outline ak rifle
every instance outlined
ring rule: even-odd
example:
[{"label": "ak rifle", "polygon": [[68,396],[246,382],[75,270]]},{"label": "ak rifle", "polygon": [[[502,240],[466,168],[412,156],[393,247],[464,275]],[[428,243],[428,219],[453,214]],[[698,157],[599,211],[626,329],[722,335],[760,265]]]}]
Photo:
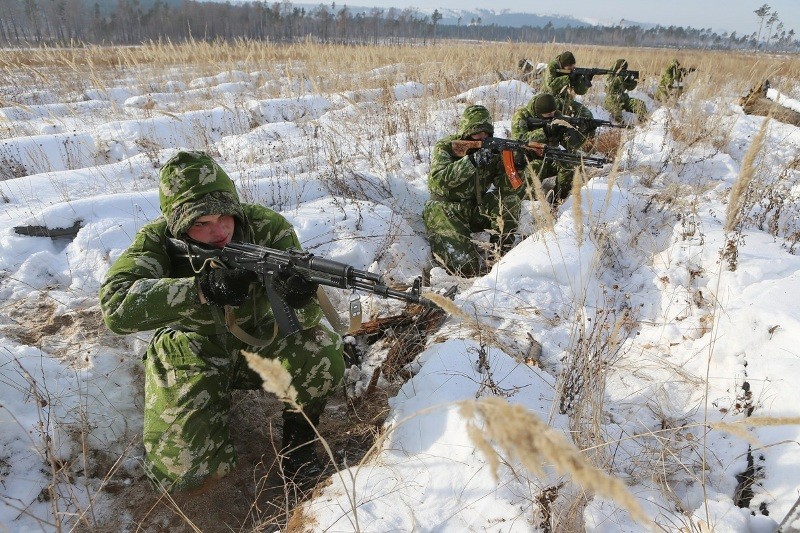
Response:
[{"label": "ak rifle", "polygon": [[[421,277],[416,278],[409,292],[392,289],[383,283],[382,275],[357,269],[351,265],[319,257],[311,253],[294,249],[278,250],[250,243],[232,242],[220,248],[169,238],[168,247],[171,257],[188,259],[194,271],[200,271],[209,260],[231,269],[240,269],[255,272],[264,288],[279,330],[282,336],[288,336],[301,330],[301,326],[295,312],[276,291],[273,281],[273,277],[297,274],[320,285],[344,289],[367,291],[378,296],[432,307],[436,305],[421,295]],[[360,303],[357,308],[360,315]]]},{"label": "ak rifle", "polygon": [[521,152],[534,155],[536,159],[549,160],[568,165],[583,165],[589,167],[600,168],[611,161],[603,157],[593,157],[569,151],[542,143],[534,142],[526,143],[522,141],[493,137],[488,137],[481,140],[456,140],[452,141],[453,154],[461,158],[471,149],[487,148],[495,152],[502,152],[504,156],[504,164],[506,158],[505,154],[508,153],[513,162],[513,152]]},{"label": "ak rifle", "polygon": [[555,120],[561,120],[568,123],[573,126],[578,127],[593,127],[595,128],[602,127],[621,128],[626,129],[631,127],[625,124],[616,124],[607,120],[576,116],[566,116],[562,115],[551,119],[540,119],[529,117],[525,120],[530,129],[537,129],[552,123]]},{"label": "ak rifle", "polygon": [[570,75],[571,77],[584,76],[590,81],[593,76],[600,75],[608,75],[622,77],[629,77],[635,80],[639,80],[639,70],[623,70],[615,71],[611,69],[595,68],[575,67],[570,71],[563,69],[559,69],[558,72],[563,75]]}]

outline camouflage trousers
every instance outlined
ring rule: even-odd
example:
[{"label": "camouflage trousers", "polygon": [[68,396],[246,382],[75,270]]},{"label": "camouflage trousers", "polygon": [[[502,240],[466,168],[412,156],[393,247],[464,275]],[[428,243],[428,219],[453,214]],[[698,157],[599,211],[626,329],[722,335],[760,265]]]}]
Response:
[{"label": "camouflage trousers", "polygon": [[636,114],[640,122],[646,117],[647,109],[644,101],[639,99],[630,97],[626,92],[621,94],[607,94],[605,99],[604,106],[609,112],[614,122],[620,122],[622,118],[622,111],[627,111]]},{"label": "camouflage trousers", "polygon": [[266,347],[257,348],[247,345],[229,333],[207,336],[165,328],[157,331],[148,349],[145,360],[145,405],[143,438],[146,455],[145,468],[152,481],[170,492],[196,487],[209,477],[220,477],[228,473],[236,463],[236,454],[228,425],[232,389],[261,389],[261,378],[249,368],[240,351],[245,350],[257,353],[265,357],[278,359],[293,377],[293,384],[298,393],[298,400],[308,411],[321,410],[327,397],[331,395],[345,373],[341,337],[324,327],[319,325],[285,338],[277,338]]},{"label": "camouflage trousers", "polygon": [[482,262],[482,257],[471,239],[471,233],[487,230],[492,234],[491,242],[499,244],[503,248],[508,248],[512,244],[519,221],[521,203],[520,198],[516,195],[501,199],[498,194],[490,193],[483,196],[483,205],[479,206],[474,202],[452,202],[433,200],[427,201],[422,212],[433,256],[451,273],[469,277],[479,274]]}]

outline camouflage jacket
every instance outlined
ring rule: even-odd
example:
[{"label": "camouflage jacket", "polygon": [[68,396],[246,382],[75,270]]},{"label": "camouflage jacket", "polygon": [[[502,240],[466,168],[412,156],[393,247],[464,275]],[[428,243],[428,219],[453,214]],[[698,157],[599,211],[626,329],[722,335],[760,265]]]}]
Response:
[{"label": "camouflage jacket", "polygon": [[631,76],[608,75],[606,81],[606,95],[618,95],[636,88],[638,84],[637,80]]},{"label": "camouflage jacket", "polygon": [[682,82],[683,75],[686,73],[686,69],[680,66],[678,62],[674,60],[664,71],[660,80],[659,86],[665,89],[674,88]]},{"label": "camouflage jacket", "polygon": [[492,189],[499,190],[502,195],[522,194],[524,187],[514,192],[505,173],[500,154],[495,154],[488,166],[476,167],[467,156],[459,157],[453,153],[452,141],[469,139],[474,133],[485,132],[490,136],[495,132],[488,112],[483,106],[469,106],[462,117],[457,133],[441,139],[436,143],[432,151],[428,185],[432,200],[451,202],[473,202],[478,205],[482,204],[483,195]]},{"label": "camouflage jacket", "polygon": [[[560,144],[569,149],[580,146],[582,137],[576,129],[557,124],[552,124],[548,127],[546,132],[543,126],[531,124],[531,121],[544,120],[535,114],[534,107],[538,95],[533,98],[523,107],[516,110],[512,117],[511,124],[511,138],[527,142],[538,142],[556,146]],[[560,113],[556,112],[553,120],[564,116]]]},{"label": "camouflage jacket", "polygon": [[562,67],[557,60],[552,60],[547,66],[542,79],[541,92],[549,93],[559,97],[567,97],[570,89],[577,95],[583,95],[587,93],[592,83],[584,75],[572,76],[561,71]]},{"label": "camouflage jacket", "polygon": [[[162,170],[161,197],[162,217],[143,226],[137,233],[132,243],[110,267],[100,287],[100,303],[105,323],[110,330],[123,334],[166,327],[208,335],[226,333],[223,309],[213,305],[200,303],[194,267],[185,259],[173,259],[168,252],[167,239],[175,236],[169,228],[175,228],[174,215],[210,193],[225,193],[236,202],[228,209],[220,209],[224,213],[235,213],[237,222],[234,240],[253,243],[278,249],[300,248],[300,243],[290,223],[281,215],[263,206],[239,203],[232,181],[222,170],[211,179],[197,180],[184,179],[178,186],[180,192],[173,194],[164,194],[167,188],[182,180],[180,171],[167,177]],[[251,284],[249,295],[242,306],[236,309],[237,324],[248,332],[269,331],[267,324],[275,321],[262,284]],[[296,312],[304,328],[315,326],[321,320],[321,311],[317,303],[312,303]],[[177,227],[186,227],[179,222]]]},{"label": "camouflage jacket", "polygon": [[499,154],[494,156],[490,165],[484,167],[476,168],[467,156],[459,157],[453,153],[452,141],[461,140],[462,135],[456,134],[438,140],[433,149],[428,184],[432,200],[452,202],[474,202],[482,205],[482,196],[492,188],[497,188],[508,194],[513,191],[508,182],[502,162]]}]

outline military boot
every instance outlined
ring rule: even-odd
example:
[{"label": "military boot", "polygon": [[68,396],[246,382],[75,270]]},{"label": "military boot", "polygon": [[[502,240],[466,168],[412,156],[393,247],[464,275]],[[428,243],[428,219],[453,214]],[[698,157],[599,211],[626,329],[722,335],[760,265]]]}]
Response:
[{"label": "military boot", "polygon": [[[283,415],[283,429],[281,453],[282,457],[282,467],[283,475],[286,480],[302,486],[307,486],[315,484],[325,471],[325,466],[320,460],[315,451],[316,434],[313,428],[301,413],[284,410]],[[314,426],[318,426],[320,417],[319,411],[308,415]]]}]

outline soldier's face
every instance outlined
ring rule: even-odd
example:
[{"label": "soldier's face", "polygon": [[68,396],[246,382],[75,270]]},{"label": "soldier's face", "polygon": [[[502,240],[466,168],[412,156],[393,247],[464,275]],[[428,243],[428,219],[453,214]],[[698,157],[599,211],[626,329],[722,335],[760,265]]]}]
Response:
[{"label": "soldier's face", "polygon": [[567,64],[569,65],[565,65],[562,67],[564,71],[572,72],[575,67],[575,64]]},{"label": "soldier's face", "polygon": [[223,247],[231,241],[235,227],[235,220],[233,216],[229,215],[208,215],[199,217],[187,231],[187,235],[192,239],[198,242],[219,248]]},{"label": "soldier's face", "polygon": [[490,135],[486,132],[480,132],[470,135],[470,138],[474,140],[482,140],[488,137]]}]

